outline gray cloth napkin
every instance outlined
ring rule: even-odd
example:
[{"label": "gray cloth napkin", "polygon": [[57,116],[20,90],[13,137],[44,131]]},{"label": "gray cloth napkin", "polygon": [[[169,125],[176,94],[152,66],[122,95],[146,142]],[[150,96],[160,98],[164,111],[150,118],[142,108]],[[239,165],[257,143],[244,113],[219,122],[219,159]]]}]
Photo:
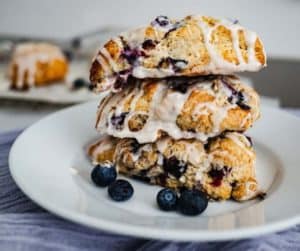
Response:
[{"label": "gray cloth napkin", "polygon": [[69,251],[115,250],[119,251],[146,250],[152,251],[163,250],[220,250],[224,251],[231,250],[300,250],[300,225],[283,232],[272,234],[253,239],[223,242],[194,242],[186,243],[149,240],[112,234],[92,229],[75,224],[53,215],[44,210],[29,199],[20,191],[12,179],[9,172],[8,165],[8,156],[11,145],[20,132],[19,131],[0,134],[0,251],[7,251],[15,250],[26,251],[37,251],[56,250],[60,251],[64,250]]}]

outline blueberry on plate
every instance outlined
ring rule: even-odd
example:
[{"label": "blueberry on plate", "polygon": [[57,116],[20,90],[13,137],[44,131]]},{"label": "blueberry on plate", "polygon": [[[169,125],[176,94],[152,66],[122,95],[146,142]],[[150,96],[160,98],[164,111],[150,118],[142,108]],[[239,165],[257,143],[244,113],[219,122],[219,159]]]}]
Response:
[{"label": "blueberry on plate", "polygon": [[109,185],[116,180],[117,174],[115,167],[115,166],[110,163],[103,163],[105,164],[100,164],[94,167],[91,174],[91,178],[95,185],[102,187],[105,187]]},{"label": "blueberry on plate", "polygon": [[125,201],[131,198],[134,192],[134,190],[132,186],[128,181],[120,179],[119,179],[115,181],[108,187],[108,193],[112,200],[120,202],[123,201]]},{"label": "blueberry on plate", "polygon": [[195,190],[186,190],[181,193],[180,199],[179,197],[178,202],[178,208],[179,212],[185,215],[194,216],[200,214],[206,209],[208,204],[208,200],[206,196],[202,192]]},{"label": "blueberry on plate", "polygon": [[72,88],[75,90],[85,87],[87,83],[86,83],[85,79],[81,78],[78,78],[74,80],[72,84]]},{"label": "blueberry on plate", "polygon": [[178,200],[176,192],[174,190],[167,188],[160,190],[160,192],[158,193],[156,198],[159,208],[164,211],[172,211],[176,209],[177,204],[177,200]]}]

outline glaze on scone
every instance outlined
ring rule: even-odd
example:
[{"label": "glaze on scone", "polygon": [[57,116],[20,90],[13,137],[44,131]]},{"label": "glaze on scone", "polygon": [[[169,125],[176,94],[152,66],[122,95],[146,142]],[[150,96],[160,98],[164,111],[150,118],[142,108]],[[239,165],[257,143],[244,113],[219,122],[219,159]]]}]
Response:
[{"label": "glaze on scone", "polygon": [[116,164],[118,171],[125,175],[143,180],[150,183],[179,190],[184,188],[200,190],[208,194],[210,198],[217,200],[225,200],[231,198],[239,201],[251,199],[257,194],[257,185],[255,173],[255,154],[253,150],[251,140],[239,133],[227,132],[218,137],[212,139],[205,145],[199,141],[194,139],[182,140],[175,140],[169,137],[165,137],[153,143],[139,144],[135,139],[119,139],[106,136],[89,147],[88,154],[95,164],[108,161]]},{"label": "glaze on scone", "polygon": [[11,83],[11,88],[18,90],[25,90],[31,87],[36,86],[42,86],[51,83],[55,81],[63,80],[67,74],[68,68],[68,64],[66,58],[58,47],[50,44],[44,43],[26,43],[17,45],[13,53],[9,68],[9,75]]},{"label": "glaze on scone", "polygon": [[204,76],[206,77],[186,78],[172,78],[161,80],[136,80],[121,92],[117,93],[112,93],[103,99],[99,107],[96,128],[103,133],[116,137],[123,138],[135,138],[139,143],[154,142],[163,135],[167,134],[175,139],[188,138],[195,138],[204,142],[210,137],[216,136],[225,131],[245,131],[260,117],[259,106],[259,98],[256,92],[251,88],[242,84],[238,78],[233,76]]},{"label": "glaze on scone", "polygon": [[195,16],[188,16],[181,20],[170,20],[169,18],[162,16],[157,17],[149,26],[126,32],[115,38],[107,42],[99,51],[93,61],[90,73],[90,79],[98,91],[102,91],[110,89],[114,92],[117,92],[130,83],[127,80],[129,75],[139,79],[150,78],[164,78],[170,76],[195,76],[213,74],[231,74],[235,72],[250,71],[257,71],[266,65],[266,57],[263,45],[256,33],[245,28],[236,22],[204,16],[197,15]]}]

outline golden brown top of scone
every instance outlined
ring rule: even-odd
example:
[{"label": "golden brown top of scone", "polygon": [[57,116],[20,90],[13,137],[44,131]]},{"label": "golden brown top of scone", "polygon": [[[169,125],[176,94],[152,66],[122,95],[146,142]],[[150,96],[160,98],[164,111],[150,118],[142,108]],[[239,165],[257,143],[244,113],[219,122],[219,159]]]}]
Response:
[{"label": "golden brown top of scone", "polygon": [[149,26],[126,32],[107,42],[98,52],[93,61],[90,72],[90,79],[98,91],[103,91],[109,89],[116,92],[120,90],[124,85],[128,84],[127,79],[129,75],[140,79],[147,78],[163,78],[169,76],[189,76],[215,74],[231,74],[235,72],[248,71],[257,71],[266,65],[266,57],[263,45],[256,33],[245,28],[238,23],[223,19],[217,19],[210,17],[197,15],[195,16],[188,16],[181,20],[172,20],[164,16],[157,17]]},{"label": "golden brown top of scone", "polygon": [[190,138],[196,138],[202,141],[206,141],[208,137],[213,137],[227,130],[234,131],[246,131],[259,117],[259,98],[256,92],[252,88],[242,84],[238,78],[233,76],[214,76],[187,78],[171,78],[160,80],[138,80],[130,86],[118,93],[112,93],[103,99],[99,107],[96,128],[100,131],[119,138],[135,138],[141,143],[150,142],[154,142],[163,135],[167,134],[175,139]]}]

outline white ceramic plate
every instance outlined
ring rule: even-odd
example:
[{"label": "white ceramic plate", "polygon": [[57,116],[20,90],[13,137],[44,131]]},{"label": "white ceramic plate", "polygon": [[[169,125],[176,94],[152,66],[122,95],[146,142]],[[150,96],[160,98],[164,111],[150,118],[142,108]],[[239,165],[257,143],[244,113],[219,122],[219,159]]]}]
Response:
[{"label": "white ceramic plate", "polygon": [[300,222],[300,202],[299,197],[300,185],[299,180],[300,174],[299,161],[300,119],[274,108],[262,107],[262,119],[256,123],[248,134],[252,136],[257,154],[257,170],[259,182],[267,192],[267,198],[263,201],[257,200],[241,203],[231,201],[225,202],[211,202],[206,210],[201,216],[189,217],[173,213],[166,213],[158,210],[155,202],[156,194],[160,188],[131,180],[135,190],[134,197],[129,201],[122,203],[113,202],[108,198],[106,189],[96,188],[89,179],[92,166],[86,157],[83,149],[92,140],[99,136],[94,129],[95,111],[97,106],[97,102],[91,102],[58,112],[38,122],[25,131],[15,142],[10,153],[9,162],[12,175],[20,188],[32,199],[43,207],[56,214],[73,221],[96,228],[122,234],[152,238],[187,241],[195,240],[200,241],[233,239],[259,236],[263,234],[284,229]]},{"label": "white ceramic plate", "polygon": [[79,77],[88,79],[87,73],[89,72],[89,64],[88,60],[84,61],[72,61],[69,66],[69,72],[66,78],[65,83],[57,83],[50,85],[37,88],[33,88],[26,91],[17,91],[9,89],[10,83],[6,76],[7,65],[0,64],[0,99],[13,100],[33,101],[38,102],[43,102],[55,104],[67,104],[80,103],[85,101],[89,101],[93,99],[99,99],[99,96],[95,94],[86,88],[84,88],[77,90],[71,90],[70,86],[73,80]]}]

